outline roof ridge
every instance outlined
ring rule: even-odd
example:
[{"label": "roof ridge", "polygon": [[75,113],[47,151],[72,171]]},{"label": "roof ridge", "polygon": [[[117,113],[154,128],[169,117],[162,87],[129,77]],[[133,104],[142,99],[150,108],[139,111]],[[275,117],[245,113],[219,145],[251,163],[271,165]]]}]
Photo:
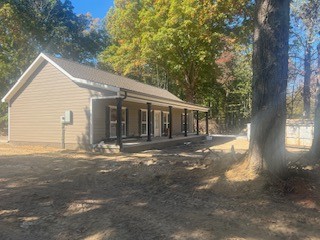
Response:
[{"label": "roof ridge", "polygon": [[81,63],[68,59],[61,57],[60,58],[50,54],[44,53],[42,53],[46,56],[50,58],[53,58],[70,62],[74,64],[80,65],[80,66],[84,67],[105,73],[107,73],[115,76],[124,78],[129,80],[134,81],[141,84],[147,85],[147,86],[162,90],[164,90],[175,96],[175,95],[168,90],[163,88],[148,84],[135,79],[130,78],[122,75],[120,75],[103,70],[98,68]]}]

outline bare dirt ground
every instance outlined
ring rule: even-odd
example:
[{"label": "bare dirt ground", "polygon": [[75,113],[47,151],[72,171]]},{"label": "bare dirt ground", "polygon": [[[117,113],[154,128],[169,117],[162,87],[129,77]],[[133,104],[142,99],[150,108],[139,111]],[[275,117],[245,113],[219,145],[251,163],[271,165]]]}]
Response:
[{"label": "bare dirt ground", "polygon": [[286,186],[284,192],[270,185],[261,177],[242,177],[241,171],[234,171],[248,145],[247,141],[221,139],[196,145],[192,144],[160,151],[149,151],[137,154],[124,154],[105,156],[37,147],[15,147],[5,144],[0,144],[0,239],[97,239],[172,239],[176,240],[185,239],[195,240],[203,239],[320,239],[319,169],[307,169],[304,173],[311,176],[302,181],[294,178],[291,185]]},{"label": "bare dirt ground", "polygon": [[1,131],[0,133],[0,143],[4,143],[7,142],[7,136],[5,136],[1,135]]}]

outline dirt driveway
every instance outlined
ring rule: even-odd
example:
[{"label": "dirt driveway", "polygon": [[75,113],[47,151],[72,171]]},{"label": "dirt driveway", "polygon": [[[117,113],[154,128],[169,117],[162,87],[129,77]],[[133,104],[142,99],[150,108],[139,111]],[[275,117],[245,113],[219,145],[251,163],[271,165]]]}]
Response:
[{"label": "dirt driveway", "polygon": [[[106,156],[72,152],[62,152],[55,149],[30,147],[15,147],[5,144],[0,144],[0,239],[98,239],[193,239],[320,239],[320,227],[319,202],[315,201],[311,204],[301,201],[296,201],[280,194],[272,194],[261,185],[262,179],[243,180],[236,178],[231,178],[228,172],[238,162],[241,154],[236,151],[243,151],[248,145],[245,140],[222,141],[214,146],[206,143],[167,149],[162,151],[151,151],[138,154],[126,154]],[[235,153],[229,153],[233,144]],[[204,149],[211,147],[211,151]]]}]

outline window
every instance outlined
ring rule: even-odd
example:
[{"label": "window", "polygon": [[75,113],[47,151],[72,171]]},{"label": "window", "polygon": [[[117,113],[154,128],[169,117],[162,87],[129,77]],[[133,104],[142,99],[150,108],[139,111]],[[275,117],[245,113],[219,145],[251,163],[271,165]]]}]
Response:
[{"label": "window", "polygon": [[166,137],[168,135],[169,131],[169,126],[170,128],[169,121],[169,112],[163,112],[163,122],[162,120],[163,124],[163,133]]},{"label": "window", "polygon": [[141,111],[141,136],[145,136],[147,135],[148,121],[147,110],[143,109]]},{"label": "window", "polygon": [[[113,138],[117,137],[116,131],[117,123],[117,108],[114,106],[110,106],[110,137]],[[122,137],[126,137],[126,109],[124,106],[122,109]]]}]

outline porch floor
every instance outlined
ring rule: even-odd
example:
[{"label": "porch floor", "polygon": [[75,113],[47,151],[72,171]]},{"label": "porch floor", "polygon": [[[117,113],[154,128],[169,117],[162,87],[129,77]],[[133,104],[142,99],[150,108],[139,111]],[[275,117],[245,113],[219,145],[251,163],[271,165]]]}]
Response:
[{"label": "porch floor", "polygon": [[[188,142],[198,142],[202,140],[204,140],[206,135],[201,135],[191,134],[186,137],[181,135],[176,136],[172,136],[172,140],[167,137],[156,137],[152,138],[152,141],[147,142],[147,139],[123,139],[123,145],[122,152],[132,153],[137,152],[154,149],[164,149],[164,148],[182,144]],[[115,144],[111,143],[107,143],[104,145],[111,147],[111,146],[115,146]]]}]

